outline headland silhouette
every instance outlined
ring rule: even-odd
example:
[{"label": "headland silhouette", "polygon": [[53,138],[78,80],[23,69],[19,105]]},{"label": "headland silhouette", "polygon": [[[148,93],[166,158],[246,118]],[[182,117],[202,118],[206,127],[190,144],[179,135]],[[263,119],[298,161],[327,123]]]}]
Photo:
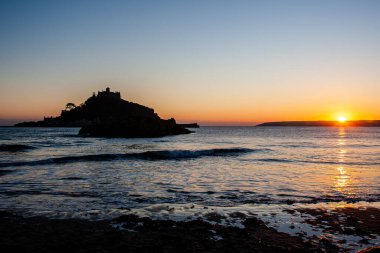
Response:
[{"label": "headland silhouette", "polygon": [[99,91],[96,95],[95,92],[83,103],[77,106],[73,103],[67,103],[65,108],[58,117],[45,117],[44,120],[35,122],[24,122],[14,125],[17,127],[81,127],[79,134],[83,136],[106,137],[160,137],[170,135],[187,134],[192,132],[184,127],[199,127],[196,123],[180,125],[176,123],[174,118],[166,120],[160,118],[154,109],[135,103],[128,101],[122,99],[120,92],[113,92],[107,87],[105,91]]}]

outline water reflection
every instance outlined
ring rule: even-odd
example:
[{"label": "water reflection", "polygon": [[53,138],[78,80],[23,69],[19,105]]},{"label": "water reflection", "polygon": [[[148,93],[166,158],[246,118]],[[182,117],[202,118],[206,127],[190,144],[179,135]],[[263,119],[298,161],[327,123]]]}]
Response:
[{"label": "water reflection", "polygon": [[346,138],[346,131],[345,127],[341,127],[340,129],[339,127],[338,138],[338,146],[344,146],[346,143],[345,136]]},{"label": "water reflection", "polygon": [[338,147],[338,151],[337,158],[339,163],[341,163],[339,167],[337,168],[337,172],[335,178],[335,185],[334,183],[335,190],[342,194],[348,195],[350,194],[349,189],[350,180],[350,176],[344,166],[345,159],[347,152],[345,148],[346,142],[346,128],[344,127],[340,127],[338,133],[338,141],[337,143]]},{"label": "water reflection", "polygon": [[339,174],[336,177],[336,181],[335,185],[336,189],[340,192],[343,192],[348,185],[348,184],[350,177],[347,173],[345,169],[342,167],[338,167],[337,169]]}]

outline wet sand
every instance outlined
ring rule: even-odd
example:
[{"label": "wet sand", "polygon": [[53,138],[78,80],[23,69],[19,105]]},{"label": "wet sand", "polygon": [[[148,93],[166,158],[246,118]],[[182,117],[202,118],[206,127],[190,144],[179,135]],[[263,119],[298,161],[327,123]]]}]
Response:
[{"label": "wet sand", "polygon": [[[229,215],[243,220],[242,227],[226,226],[219,222],[221,218],[217,213],[209,213],[204,220],[181,221],[163,220],[153,220],[149,218],[142,218],[132,214],[124,215],[112,220],[91,221],[84,219],[50,219],[43,217],[24,218],[5,211],[0,212],[0,252],[145,252],[285,252],[355,252],[358,247],[348,248],[341,247],[342,243],[326,235],[341,233],[362,237],[361,245],[367,245],[366,241],[376,239],[380,233],[380,209],[372,207],[364,208],[345,207],[331,210],[319,208],[300,208],[289,211],[305,216],[305,223],[323,229],[323,235],[310,238],[300,236],[292,236],[269,227],[260,219],[253,217],[248,217],[238,212]],[[378,248],[368,252],[379,252]]]},{"label": "wet sand", "polygon": [[74,219],[49,219],[41,217],[23,218],[3,212],[0,221],[0,252],[7,252],[138,252],[323,252],[319,250],[313,250],[299,238],[293,237],[287,234],[278,232],[268,227],[260,220],[253,218],[247,219],[244,223],[245,229],[215,225],[202,221],[177,222],[171,221],[154,221],[148,218],[139,218],[133,215],[122,216],[112,221],[93,221]]},{"label": "wet sand", "polygon": [[[305,222],[315,227],[321,228],[326,236],[316,236],[310,241],[315,244],[322,240],[330,244],[339,244],[346,243],[346,241],[335,241],[332,234],[342,234],[362,238],[357,242],[363,245],[369,244],[370,240],[377,240],[377,244],[380,245],[379,234],[380,236],[380,209],[373,207],[363,207],[359,208],[347,207],[342,208],[338,207],[334,209],[323,209],[315,208],[317,209],[303,208],[297,209],[295,210],[303,215],[309,215],[309,217],[305,219]],[[352,243],[351,246],[354,247],[358,245]]]}]

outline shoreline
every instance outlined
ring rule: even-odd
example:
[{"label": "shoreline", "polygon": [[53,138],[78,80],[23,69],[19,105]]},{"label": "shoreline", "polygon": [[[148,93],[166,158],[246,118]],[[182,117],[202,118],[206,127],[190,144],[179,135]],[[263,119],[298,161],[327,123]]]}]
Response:
[{"label": "shoreline", "polygon": [[[260,252],[324,252],[300,239],[267,227],[263,222],[255,218],[249,218],[244,223],[246,227],[244,229],[219,225],[196,220],[190,221],[153,220],[148,218],[140,218],[134,215],[125,215],[111,221],[92,221],[80,219],[50,219],[42,217],[25,218],[2,211],[0,219],[0,252],[13,252],[17,251],[26,252]],[[328,252],[336,252],[333,246],[327,245]]]},{"label": "shoreline", "polygon": [[[174,210],[181,209],[177,206],[166,206],[164,210],[159,210],[160,218],[143,211],[137,212],[130,211],[115,218],[94,220],[75,218],[49,218],[45,216],[35,216],[25,217],[6,211],[0,211],[0,252],[12,252],[17,249],[29,252],[99,252],[356,252],[361,249],[380,245],[380,208],[376,206],[354,205],[347,204],[346,206],[340,205],[330,208],[324,205],[304,207],[289,205],[289,209],[283,209],[283,214],[276,214],[269,210],[259,215],[233,208],[230,211],[191,205],[185,211],[192,211],[191,219],[184,216],[180,220]],[[288,228],[278,224],[281,219],[289,220]],[[156,206],[150,210],[163,208]],[[205,211],[199,215],[201,208]]]}]

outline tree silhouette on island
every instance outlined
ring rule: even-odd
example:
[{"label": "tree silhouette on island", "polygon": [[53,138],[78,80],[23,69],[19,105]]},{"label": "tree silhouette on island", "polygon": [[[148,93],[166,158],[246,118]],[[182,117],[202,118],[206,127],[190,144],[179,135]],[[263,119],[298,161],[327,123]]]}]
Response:
[{"label": "tree silhouette on island", "polygon": [[187,134],[192,132],[184,127],[198,127],[198,124],[177,124],[174,118],[166,120],[162,119],[155,113],[153,109],[142,105],[124,100],[121,97],[120,92],[113,92],[107,87],[105,91],[99,91],[96,95],[95,93],[79,106],[77,106],[73,103],[67,103],[65,110],[62,110],[60,116],[56,117],[45,117],[43,121],[17,123],[15,127],[81,127],[79,134],[83,136],[106,137],[161,137],[170,135]]}]

